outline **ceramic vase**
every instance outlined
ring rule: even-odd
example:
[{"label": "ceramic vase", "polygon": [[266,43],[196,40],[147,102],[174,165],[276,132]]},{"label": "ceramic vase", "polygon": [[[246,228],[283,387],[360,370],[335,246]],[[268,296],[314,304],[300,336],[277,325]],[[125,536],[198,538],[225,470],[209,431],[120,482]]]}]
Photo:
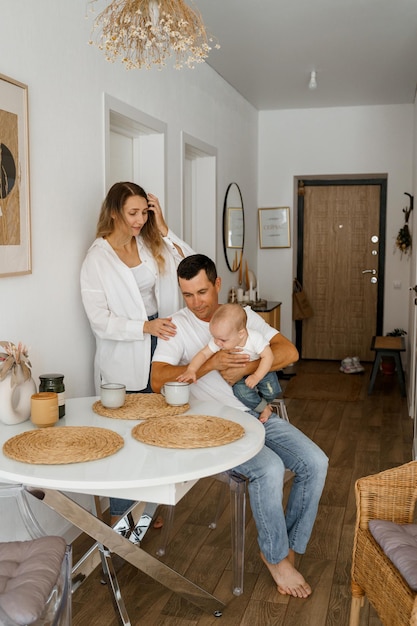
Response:
[{"label": "ceramic vase", "polygon": [[18,424],[29,419],[31,411],[31,396],[37,391],[35,381],[31,378],[24,380],[23,372],[20,365],[15,365],[15,379],[12,383],[12,375],[10,371],[2,381],[0,381],[0,421],[8,425]]}]

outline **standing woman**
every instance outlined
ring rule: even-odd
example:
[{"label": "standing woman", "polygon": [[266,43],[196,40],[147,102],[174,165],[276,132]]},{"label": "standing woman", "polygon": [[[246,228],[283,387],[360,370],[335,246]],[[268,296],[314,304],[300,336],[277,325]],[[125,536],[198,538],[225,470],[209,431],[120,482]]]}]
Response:
[{"label": "standing woman", "polygon": [[[123,383],[130,392],[152,392],[149,380],[151,360],[157,339],[168,340],[176,334],[176,328],[169,315],[180,308],[176,269],[181,259],[193,253],[192,249],[169,229],[164,219],[158,198],[152,194],[148,194],[138,184],[127,182],[118,182],[111,187],[102,205],[97,227],[96,238],[88,251],[81,270],[81,292],[83,304],[96,340],[94,371],[96,393],[100,394],[100,384],[111,382]],[[111,499],[111,514],[113,518],[122,514],[130,502]],[[122,502],[124,506],[115,507],[118,502]]]}]

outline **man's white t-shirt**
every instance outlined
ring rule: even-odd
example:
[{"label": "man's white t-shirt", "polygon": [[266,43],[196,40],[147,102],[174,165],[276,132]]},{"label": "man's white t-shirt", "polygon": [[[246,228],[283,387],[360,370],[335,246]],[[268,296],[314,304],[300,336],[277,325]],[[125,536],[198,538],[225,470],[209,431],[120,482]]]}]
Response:
[{"label": "man's white t-shirt", "polygon": [[[172,315],[172,321],[177,327],[175,336],[166,341],[159,340],[152,361],[166,363],[172,365],[187,365],[196,354],[207,345],[211,338],[209,323],[198,319],[188,308],[184,308]],[[219,401],[231,407],[247,411],[247,407],[234,396],[232,387],[224,380],[218,371],[212,371],[199,379],[189,387],[193,397],[202,401],[208,401],[212,400]],[[268,342],[279,332],[267,324],[260,315],[252,311],[251,307],[244,307],[247,314],[247,328],[260,332]]]}]

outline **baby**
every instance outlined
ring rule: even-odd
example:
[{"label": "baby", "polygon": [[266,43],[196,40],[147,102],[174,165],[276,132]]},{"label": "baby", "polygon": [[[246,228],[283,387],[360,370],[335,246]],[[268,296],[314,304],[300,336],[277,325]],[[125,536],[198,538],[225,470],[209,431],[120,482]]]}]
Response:
[{"label": "baby", "polygon": [[211,319],[209,327],[212,337],[208,345],[198,352],[189,364],[185,372],[176,379],[182,382],[195,382],[197,378],[196,374],[199,368],[218,350],[238,350],[248,354],[251,361],[261,359],[254,373],[244,377],[232,386],[234,395],[252,411],[258,414],[258,419],[263,423],[267,421],[272,412],[272,408],[269,403],[281,392],[276,373],[270,371],[273,361],[273,353],[267,340],[257,331],[248,329],[246,325],[247,317],[245,310],[238,304],[224,304],[216,312]]}]

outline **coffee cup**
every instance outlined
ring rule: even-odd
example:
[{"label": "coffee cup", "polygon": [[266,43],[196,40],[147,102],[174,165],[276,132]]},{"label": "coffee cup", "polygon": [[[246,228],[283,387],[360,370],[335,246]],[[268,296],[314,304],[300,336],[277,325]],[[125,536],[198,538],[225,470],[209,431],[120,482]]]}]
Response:
[{"label": "coffee cup", "polygon": [[105,383],[100,386],[100,397],[102,405],[107,408],[119,408],[123,406],[125,402],[126,390],[125,385],[118,383]]},{"label": "coffee cup", "polygon": [[41,428],[54,426],[59,418],[58,394],[55,392],[40,392],[31,396],[31,420],[33,424]]},{"label": "coffee cup", "polygon": [[185,382],[172,381],[165,383],[161,389],[161,393],[165,398],[167,404],[174,406],[180,406],[188,403],[189,399],[189,383]]}]

